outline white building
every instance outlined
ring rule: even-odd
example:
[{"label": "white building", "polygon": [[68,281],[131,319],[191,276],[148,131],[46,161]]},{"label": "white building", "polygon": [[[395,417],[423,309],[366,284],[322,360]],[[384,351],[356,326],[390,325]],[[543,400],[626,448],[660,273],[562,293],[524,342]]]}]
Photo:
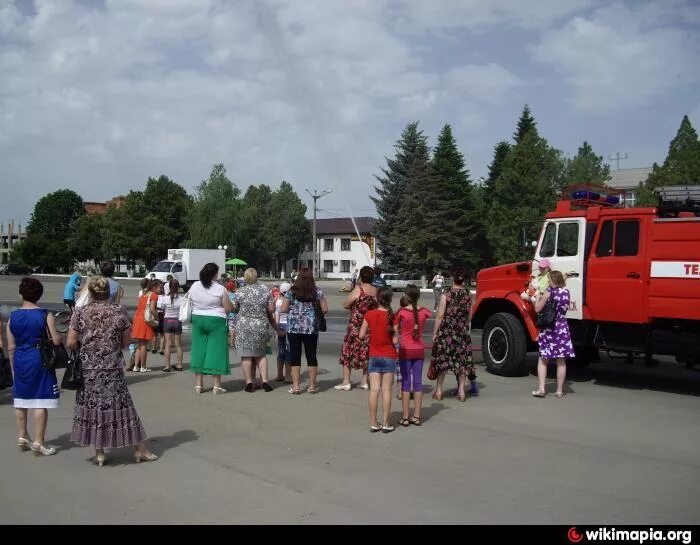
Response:
[{"label": "white building", "polygon": [[637,201],[640,184],[644,183],[651,171],[651,167],[646,167],[642,168],[633,168],[613,170],[610,172],[611,178],[606,184],[610,187],[619,190],[620,203],[626,207],[634,207]]},{"label": "white building", "polygon": [[[316,276],[320,278],[337,279],[349,279],[355,269],[368,265],[373,267],[380,262],[377,257],[376,239],[374,235],[374,226],[376,219],[369,217],[359,217],[354,219],[360,236],[355,231],[351,218],[317,219],[316,228],[319,255],[318,260],[320,273]],[[311,244],[307,244],[299,259],[287,261],[286,269],[290,271],[305,267],[313,268],[313,252]]]},{"label": "white building", "polygon": [[7,229],[5,229],[4,223],[0,224],[0,264],[4,264],[9,263],[11,253],[14,245],[16,245],[27,237],[26,230],[22,231],[22,226],[20,223],[17,228],[15,225],[14,220],[13,220],[7,224]]}]

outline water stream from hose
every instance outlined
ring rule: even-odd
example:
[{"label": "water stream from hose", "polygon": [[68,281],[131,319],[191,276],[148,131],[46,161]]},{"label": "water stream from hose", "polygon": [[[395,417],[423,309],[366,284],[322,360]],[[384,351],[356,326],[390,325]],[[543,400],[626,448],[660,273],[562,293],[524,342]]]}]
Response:
[{"label": "water stream from hose", "polygon": [[337,167],[338,161],[336,152],[329,143],[329,132],[327,128],[327,116],[328,108],[323,98],[310,83],[311,79],[305,64],[301,58],[293,53],[290,45],[273,11],[265,0],[256,0],[253,4],[257,15],[259,27],[269,41],[272,50],[277,58],[296,97],[298,105],[302,107],[309,120],[321,153],[320,161],[332,181],[331,187],[339,191],[368,265],[373,265],[358,228],[355,217],[351,210],[344,184],[340,183],[341,176]]}]

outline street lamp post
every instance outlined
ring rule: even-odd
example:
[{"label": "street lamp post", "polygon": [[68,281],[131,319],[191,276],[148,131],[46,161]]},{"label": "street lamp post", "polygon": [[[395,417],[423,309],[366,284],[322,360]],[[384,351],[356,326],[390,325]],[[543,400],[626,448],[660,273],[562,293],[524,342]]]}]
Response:
[{"label": "street lamp post", "polygon": [[[225,252],[224,257],[224,261],[226,261],[226,253],[228,249],[228,246],[226,245],[218,245],[218,249],[220,250],[224,250]],[[225,270],[226,265],[224,262],[224,273],[226,273],[226,268]]]},{"label": "street lamp post", "polygon": [[316,233],[317,209],[317,200],[326,195],[332,192],[332,189],[325,190],[320,193],[315,189],[313,193],[306,189],[307,193],[312,197],[314,205],[313,210],[313,235],[312,233],[313,240],[312,244],[313,252],[313,274],[316,279],[320,278],[320,262],[317,267],[318,247]]}]

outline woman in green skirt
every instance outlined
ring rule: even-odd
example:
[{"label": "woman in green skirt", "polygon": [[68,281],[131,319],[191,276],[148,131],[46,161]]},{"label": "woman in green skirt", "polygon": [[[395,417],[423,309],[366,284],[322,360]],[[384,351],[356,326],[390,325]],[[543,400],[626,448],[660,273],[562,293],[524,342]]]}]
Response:
[{"label": "woman in green skirt", "polygon": [[194,283],[188,293],[192,307],[192,340],[190,369],[195,375],[195,381],[194,392],[200,394],[203,390],[203,375],[213,375],[213,391],[215,395],[226,391],[221,385],[221,376],[230,374],[229,360],[227,315],[233,308],[225,288],[213,280],[217,279],[219,268],[215,263],[208,263],[201,270],[199,276],[200,280]]}]

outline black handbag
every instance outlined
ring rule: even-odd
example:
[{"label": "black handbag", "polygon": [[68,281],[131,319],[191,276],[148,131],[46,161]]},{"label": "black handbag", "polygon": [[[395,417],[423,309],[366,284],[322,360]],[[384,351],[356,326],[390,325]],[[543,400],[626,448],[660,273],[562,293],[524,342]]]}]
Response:
[{"label": "black handbag", "polygon": [[553,327],[555,323],[556,319],[556,305],[554,301],[550,295],[543,308],[536,316],[536,326],[540,329],[549,329]]},{"label": "black handbag", "polygon": [[314,308],[316,323],[316,330],[322,332],[327,332],[327,325],[325,316],[321,308],[320,302],[317,297],[314,302]]},{"label": "black handbag", "polygon": [[61,388],[68,390],[76,390],[83,387],[84,380],[81,363],[79,356],[79,351],[71,351],[68,357],[65,371],[61,383]]},{"label": "black handbag", "polygon": [[55,345],[49,333],[47,322],[48,311],[46,311],[44,317],[44,326],[41,338],[37,346],[40,352],[42,364],[45,369],[50,370],[60,369],[65,367],[68,359],[68,355],[63,344]]},{"label": "black handbag", "polygon": [[13,378],[11,366],[9,358],[5,356],[2,350],[0,350],[0,390],[7,388],[13,387]]}]

